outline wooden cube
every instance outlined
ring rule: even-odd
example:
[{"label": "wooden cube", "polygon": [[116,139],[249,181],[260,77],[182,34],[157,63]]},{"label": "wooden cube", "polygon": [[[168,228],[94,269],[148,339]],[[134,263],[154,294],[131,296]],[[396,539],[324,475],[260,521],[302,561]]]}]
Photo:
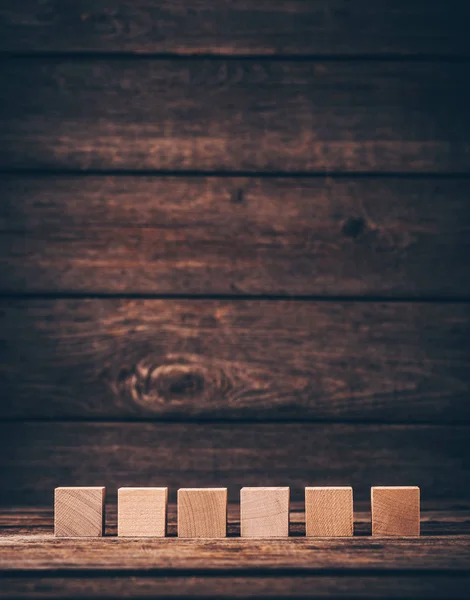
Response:
[{"label": "wooden cube", "polygon": [[241,530],[241,537],[258,538],[268,538],[287,537],[289,533],[290,488],[286,487],[243,487],[240,492]]},{"label": "wooden cube", "polygon": [[372,536],[420,536],[420,491],[419,487],[372,487],[371,492],[372,524]]},{"label": "wooden cube", "polygon": [[140,488],[128,487],[118,489],[118,536],[127,537],[165,537],[167,528],[167,510],[168,488]]},{"label": "wooden cube", "polygon": [[185,538],[219,538],[226,537],[227,519],[227,488],[182,488],[178,490],[178,505],[177,522],[178,536]]},{"label": "wooden cube", "polygon": [[60,487],[55,489],[54,514],[54,528],[55,536],[60,537],[99,537],[103,535],[104,528],[105,508],[105,487]]},{"label": "wooden cube", "polygon": [[353,535],[353,491],[351,487],[305,487],[305,504],[306,536],[311,537],[345,537]]}]

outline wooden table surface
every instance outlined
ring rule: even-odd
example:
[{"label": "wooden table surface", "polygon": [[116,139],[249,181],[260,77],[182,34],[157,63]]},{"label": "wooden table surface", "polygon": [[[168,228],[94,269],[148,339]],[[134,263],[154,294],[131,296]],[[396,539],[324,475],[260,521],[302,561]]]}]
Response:
[{"label": "wooden table surface", "polygon": [[184,540],[175,538],[176,508],[172,505],[169,510],[169,537],[164,539],[120,539],[116,537],[116,508],[108,507],[106,537],[97,539],[57,539],[53,537],[53,516],[50,508],[7,508],[0,511],[0,598],[119,597],[242,597],[261,596],[265,597],[428,598],[467,598],[470,584],[470,506],[459,505],[445,510],[436,506],[422,511],[422,534],[420,538],[383,539],[370,537],[370,515],[363,505],[355,512],[355,537],[348,539],[304,538],[304,517],[301,505],[293,503],[291,517],[291,538],[282,540],[247,540],[239,538],[239,507],[229,506],[229,536],[222,540]]}]

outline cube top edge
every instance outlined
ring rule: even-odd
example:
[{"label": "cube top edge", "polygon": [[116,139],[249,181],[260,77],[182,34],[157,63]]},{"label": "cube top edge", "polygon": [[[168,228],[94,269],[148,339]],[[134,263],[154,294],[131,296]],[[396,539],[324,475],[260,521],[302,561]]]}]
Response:
[{"label": "cube top edge", "polygon": [[119,492],[124,491],[168,491],[168,487],[119,487],[117,491]]},{"label": "cube top edge", "polygon": [[181,492],[189,492],[214,491],[222,491],[227,492],[229,488],[227,488],[205,487],[207,488],[180,488],[176,491]]},{"label": "cube top edge", "polygon": [[306,486],[305,488],[306,492],[308,490],[331,490],[335,491],[340,490],[344,490],[353,491],[353,490],[352,486]]},{"label": "cube top edge", "polygon": [[420,486],[372,486],[371,489],[372,491],[377,490],[385,490],[389,491],[398,490],[420,490]]},{"label": "cube top edge", "polygon": [[290,491],[290,487],[284,486],[258,486],[256,487],[243,487],[242,486],[241,491]]},{"label": "cube top edge", "polygon": [[67,490],[98,490],[105,491],[107,487],[103,486],[58,486],[60,487],[56,487],[54,491]]}]

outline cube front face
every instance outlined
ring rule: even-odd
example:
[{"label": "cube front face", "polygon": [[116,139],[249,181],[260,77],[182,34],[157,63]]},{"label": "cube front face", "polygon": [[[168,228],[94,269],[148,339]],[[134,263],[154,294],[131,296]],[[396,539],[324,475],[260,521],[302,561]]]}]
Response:
[{"label": "cube front face", "polygon": [[118,491],[118,536],[125,537],[165,537],[167,528],[167,514],[168,488],[120,488]]},{"label": "cube front face", "polygon": [[306,537],[348,537],[353,535],[353,491],[351,487],[307,487],[305,490],[305,503]]},{"label": "cube front face", "polygon": [[287,537],[289,533],[290,488],[286,487],[259,488],[245,487],[240,491],[241,537],[258,538],[268,538]]},{"label": "cube front face", "polygon": [[388,537],[399,536],[420,536],[420,489],[417,487],[372,487],[371,492],[372,524],[372,536],[379,536]]},{"label": "cube front face", "polygon": [[104,525],[104,517],[105,487],[61,487],[55,489],[54,512],[54,532],[56,537],[99,537],[103,535]]},{"label": "cube front face", "polygon": [[185,538],[221,538],[226,537],[227,519],[227,488],[183,488],[178,490],[178,503],[177,520],[178,536]]}]

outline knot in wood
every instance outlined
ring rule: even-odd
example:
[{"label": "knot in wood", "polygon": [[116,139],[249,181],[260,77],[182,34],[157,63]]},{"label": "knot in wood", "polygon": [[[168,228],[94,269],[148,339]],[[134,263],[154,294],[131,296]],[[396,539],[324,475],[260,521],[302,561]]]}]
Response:
[{"label": "knot in wood", "polygon": [[169,364],[138,365],[133,378],[131,392],[134,399],[138,404],[143,405],[147,408],[158,411],[164,406],[171,409],[185,407],[189,409],[192,405],[205,404],[207,394],[211,395],[211,388],[214,387],[210,373],[203,365],[192,362],[183,361]]},{"label": "knot in wood", "polygon": [[365,231],[367,224],[366,220],[362,217],[350,217],[343,223],[342,230],[343,235],[347,237],[354,238],[358,237]]},{"label": "knot in wood", "polygon": [[153,390],[161,397],[168,401],[184,396],[197,396],[204,392],[205,384],[205,379],[204,374],[193,365],[176,364],[178,365],[164,365],[157,368],[151,375],[151,385]]}]

